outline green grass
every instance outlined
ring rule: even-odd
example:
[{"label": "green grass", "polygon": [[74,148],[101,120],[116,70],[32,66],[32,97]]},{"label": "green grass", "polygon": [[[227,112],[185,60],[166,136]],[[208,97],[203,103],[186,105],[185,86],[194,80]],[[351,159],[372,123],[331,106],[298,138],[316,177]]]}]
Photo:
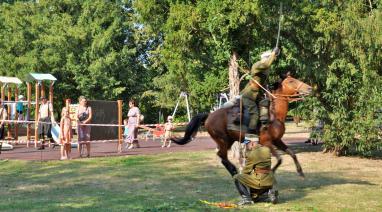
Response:
[{"label": "green grass", "polygon": [[[237,202],[239,198],[231,178],[222,166],[212,150],[204,152],[163,154],[159,155],[100,158],[66,161],[37,162],[17,161],[0,161],[0,211],[7,211],[165,211],[215,211],[219,209],[203,204],[198,200],[205,200],[213,202]],[[298,156],[303,166],[306,176],[305,180],[298,179],[292,160],[284,154],[284,161],[277,174],[280,193],[280,204],[272,205],[268,203],[259,203],[253,206],[242,208],[246,211],[382,211],[382,161],[357,158],[336,157],[318,152],[300,152]]]}]

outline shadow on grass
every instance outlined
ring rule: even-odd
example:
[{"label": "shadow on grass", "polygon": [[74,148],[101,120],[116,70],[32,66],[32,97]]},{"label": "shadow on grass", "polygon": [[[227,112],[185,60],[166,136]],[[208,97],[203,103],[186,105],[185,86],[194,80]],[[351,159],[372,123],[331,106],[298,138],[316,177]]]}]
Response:
[{"label": "shadow on grass", "polygon": [[344,174],[340,172],[323,172],[307,173],[306,178],[303,180],[297,177],[296,176],[295,172],[280,171],[277,175],[277,178],[281,195],[281,202],[285,202],[299,199],[303,198],[308,194],[322,189],[328,187],[339,185],[347,185],[351,184],[358,185],[377,185],[367,181],[354,179],[348,179],[341,177]]},{"label": "shadow on grass", "polygon": [[[289,144],[288,142],[288,147],[292,149],[295,153],[312,152],[322,152],[323,150],[323,143],[320,143],[316,145],[313,145],[309,143],[295,142],[290,142]],[[363,156],[358,153],[355,149],[356,148],[351,148],[351,149],[346,152],[348,153],[344,156],[347,157],[351,157],[364,158],[377,160],[381,160],[382,158],[382,151],[380,150],[375,150],[368,152],[368,154]],[[327,154],[335,154],[330,152]]]}]

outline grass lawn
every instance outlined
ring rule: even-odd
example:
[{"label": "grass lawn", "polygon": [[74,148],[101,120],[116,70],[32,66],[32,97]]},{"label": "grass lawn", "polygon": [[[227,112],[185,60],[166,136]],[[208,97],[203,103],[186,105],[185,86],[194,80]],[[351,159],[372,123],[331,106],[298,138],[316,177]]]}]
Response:
[{"label": "grass lawn", "polygon": [[[223,210],[203,204],[198,200],[207,200],[213,202],[235,202],[239,200],[238,194],[228,173],[223,167],[213,151],[178,153],[144,156],[138,156],[99,158],[65,161],[38,162],[16,161],[0,161],[0,211],[7,211],[165,211],[210,211]],[[382,161],[357,158],[338,157],[318,152],[307,152],[301,151],[298,156],[303,166],[306,176],[305,180],[298,179],[292,160],[284,154],[284,161],[277,175],[280,193],[280,203],[276,205],[265,203],[259,203],[253,206],[243,208],[244,211],[382,211]]]}]

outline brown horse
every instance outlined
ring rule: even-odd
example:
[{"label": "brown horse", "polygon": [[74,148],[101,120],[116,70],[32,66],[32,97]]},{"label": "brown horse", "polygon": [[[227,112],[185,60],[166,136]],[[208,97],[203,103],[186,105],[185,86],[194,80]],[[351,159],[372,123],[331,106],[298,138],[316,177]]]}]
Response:
[{"label": "brown horse", "polygon": [[[285,132],[285,121],[288,110],[288,104],[291,99],[298,96],[310,94],[312,87],[292,77],[289,76],[284,79],[272,93],[275,98],[271,98],[270,115],[270,123],[266,126],[261,128],[259,140],[260,144],[270,147],[272,152],[277,158],[277,164],[272,169],[274,172],[281,163],[281,158],[277,153],[274,146],[290,155],[294,161],[299,175],[304,177],[304,174],[295,154],[287,146],[281,139]],[[172,138],[171,140],[178,144],[183,145],[189,143],[195,136],[201,124],[205,122],[205,127],[210,135],[217,144],[218,146],[218,151],[217,155],[221,158],[222,163],[233,177],[237,173],[237,169],[228,159],[228,151],[235,141],[243,141],[245,136],[244,132],[228,130],[227,127],[227,113],[230,108],[222,108],[209,114],[207,113],[202,113],[195,116],[186,127],[184,138]]]}]

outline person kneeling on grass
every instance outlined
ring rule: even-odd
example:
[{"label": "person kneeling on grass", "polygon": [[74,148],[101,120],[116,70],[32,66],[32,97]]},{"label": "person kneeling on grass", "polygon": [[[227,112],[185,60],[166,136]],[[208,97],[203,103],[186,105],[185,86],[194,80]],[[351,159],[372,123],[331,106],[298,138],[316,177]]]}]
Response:
[{"label": "person kneeling on grass", "polygon": [[273,204],[277,203],[278,199],[278,192],[275,187],[276,182],[273,173],[271,169],[271,152],[269,148],[261,145],[256,141],[245,140],[243,143],[246,144],[246,149],[245,158],[246,160],[245,165],[241,174],[237,174],[233,177],[234,179],[235,185],[240,194],[242,199],[237,205],[248,205],[260,200],[260,196],[266,192],[268,192],[269,199]]},{"label": "person kneeling on grass", "polygon": [[70,155],[71,149],[72,129],[71,119],[69,115],[69,111],[65,108],[63,108],[62,111],[60,125],[60,131],[61,151],[61,160],[67,159],[71,159]]}]

